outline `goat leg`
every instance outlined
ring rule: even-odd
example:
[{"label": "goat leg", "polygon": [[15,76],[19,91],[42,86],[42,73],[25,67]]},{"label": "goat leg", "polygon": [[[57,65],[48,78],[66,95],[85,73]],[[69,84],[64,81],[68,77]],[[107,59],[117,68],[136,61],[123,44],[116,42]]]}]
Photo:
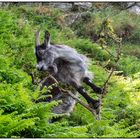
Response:
[{"label": "goat leg", "polygon": [[101,94],[102,94],[103,91],[102,88],[101,88],[97,86],[87,77],[86,76],[83,80],[83,82],[90,86],[94,91],[95,92]]},{"label": "goat leg", "polygon": [[100,104],[99,100],[95,100],[89,96],[86,92],[83,87],[79,87],[75,89],[86,99],[86,100],[91,108],[94,108],[96,110],[99,108]]}]

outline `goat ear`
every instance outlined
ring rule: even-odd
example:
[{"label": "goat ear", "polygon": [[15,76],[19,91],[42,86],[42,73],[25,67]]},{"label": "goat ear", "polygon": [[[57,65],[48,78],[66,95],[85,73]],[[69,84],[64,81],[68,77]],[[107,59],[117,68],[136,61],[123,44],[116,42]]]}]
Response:
[{"label": "goat ear", "polygon": [[35,45],[38,46],[40,45],[40,41],[39,38],[40,34],[40,30],[37,30],[35,33]]},{"label": "goat ear", "polygon": [[46,29],[44,39],[44,44],[47,48],[50,44],[50,34]]}]

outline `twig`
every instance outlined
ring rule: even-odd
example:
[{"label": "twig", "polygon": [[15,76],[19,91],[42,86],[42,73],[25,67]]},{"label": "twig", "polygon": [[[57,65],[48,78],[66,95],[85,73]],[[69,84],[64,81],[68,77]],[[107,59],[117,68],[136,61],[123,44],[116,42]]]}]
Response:
[{"label": "twig", "polygon": [[107,79],[104,83],[102,94],[103,96],[105,94],[107,86],[108,83],[113,74],[114,70],[114,68],[112,68],[110,73]]},{"label": "twig", "polygon": [[[102,95],[104,95],[105,94],[107,85],[109,81],[112,76],[114,71],[114,66],[113,68],[112,66],[111,71],[107,79],[104,84],[103,89]],[[120,60],[121,52],[121,45],[122,45],[120,41],[117,52],[116,60],[115,61],[117,66],[118,61]]]},{"label": "twig", "polygon": [[104,49],[107,53],[113,57],[117,57],[115,56],[112,54],[111,53],[111,52],[102,45],[101,44],[102,49]]},{"label": "twig", "polygon": [[[104,83],[102,90],[102,95],[101,93],[99,97],[100,105],[103,103],[102,102],[102,100],[107,91],[105,90],[107,90],[107,86],[109,82],[109,81],[111,78],[114,72],[115,68],[113,67],[112,66],[111,71],[107,79]],[[115,63],[116,61],[116,66],[119,60],[120,60],[121,52],[121,47],[122,45],[120,41],[119,44],[117,51],[117,56],[114,58],[116,58]],[[100,115],[101,111],[101,106],[100,107],[99,116],[100,117],[101,113]]]}]

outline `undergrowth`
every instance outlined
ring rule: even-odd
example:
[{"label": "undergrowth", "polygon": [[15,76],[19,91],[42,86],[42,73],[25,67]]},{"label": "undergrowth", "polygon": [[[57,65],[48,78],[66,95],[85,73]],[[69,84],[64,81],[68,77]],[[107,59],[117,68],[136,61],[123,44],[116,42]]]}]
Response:
[{"label": "undergrowth", "polygon": [[[1,45],[0,54],[0,137],[3,138],[117,138],[140,137],[140,109],[139,105],[140,99],[140,76],[139,69],[140,71],[139,56],[138,54],[140,50],[137,43],[132,45],[131,42],[137,42],[139,35],[139,28],[136,24],[139,22],[140,18],[134,15],[126,13],[125,11],[111,19],[115,22],[111,25],[116,29],[121,26],[123,19],[123,24],[126,23],[135,24],[132,26],[137,26],[134,31],[128,44],[126,41],[123,45],[123,54],[119,63],[117,70],[109,82],[108,93],[103,100],[102,113],[102,120],[95,120],[91,113],[82,106],[77,104],[71,116],[63,117],[62,119],[54,123],[49,123],[52,117],[59,117],[59,115],[53,114],[51,111],[53,107],[58,104],[57,102],[43,103],[36,103],[33,101],[39,97],[39,88],[32,83],[30,72],[36,71],[35,67],[36,61],[34,53],[34,32],[40,27],[43,34],[44,29],[48,29],[51,33],[53,42],[60,44],[66,44],[77,49],[77,51],[84,54],[90,58],[91,62],[90,69],[94,74],[94,81],[97,85],[102,86],[108,75],[108,72],[99,64],[103,64],[110,59],[110,55],[96,42],[93,43],[88,33],[84,36],[81,34],[76,35],[76,31],[87,31],[86,28],[86,23],[77,23],[72,27],[62,27],[59,22],[60,18],[64,13],[57,9],[46,7],[40,7],[24,5],[16,6],[13,3],[9,8],[3,7],[0,8],[0,47]],[[93,31],[97,30],[102,22],[101,19],[112,12],[116,13],[115,9],[109,9],[109,8],[104,11],[98,12],[100,11],[95,12],[91,17],[90,24],[95,25]],[[86,88],[91,96],[95,96],[87,86]],[[116,46],[109,46],[111,53]],[[81,25],[85,30],[81,29]],[[118,71],[122,71],[120,75]],[[136,17],[135,23],[133,22]],[[41,8],[44,8],[43,12]],[[93,18],[95,24],[93,24]]]}]

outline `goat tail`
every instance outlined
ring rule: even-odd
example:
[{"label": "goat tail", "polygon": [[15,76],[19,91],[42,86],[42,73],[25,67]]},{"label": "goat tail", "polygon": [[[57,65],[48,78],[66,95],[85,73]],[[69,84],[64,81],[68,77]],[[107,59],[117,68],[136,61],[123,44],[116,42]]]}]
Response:
[{"label": "goat tail", "polygon": [[85,66],[87,69],[85,73],[85,77],[87,77],[92,80],[94,77],[94,76],[93,72],[89,71],[88,69],[91,64],[91,60],[85,56],[81,54],[80,53],[80,57],[81,57],[83,61]]}]

